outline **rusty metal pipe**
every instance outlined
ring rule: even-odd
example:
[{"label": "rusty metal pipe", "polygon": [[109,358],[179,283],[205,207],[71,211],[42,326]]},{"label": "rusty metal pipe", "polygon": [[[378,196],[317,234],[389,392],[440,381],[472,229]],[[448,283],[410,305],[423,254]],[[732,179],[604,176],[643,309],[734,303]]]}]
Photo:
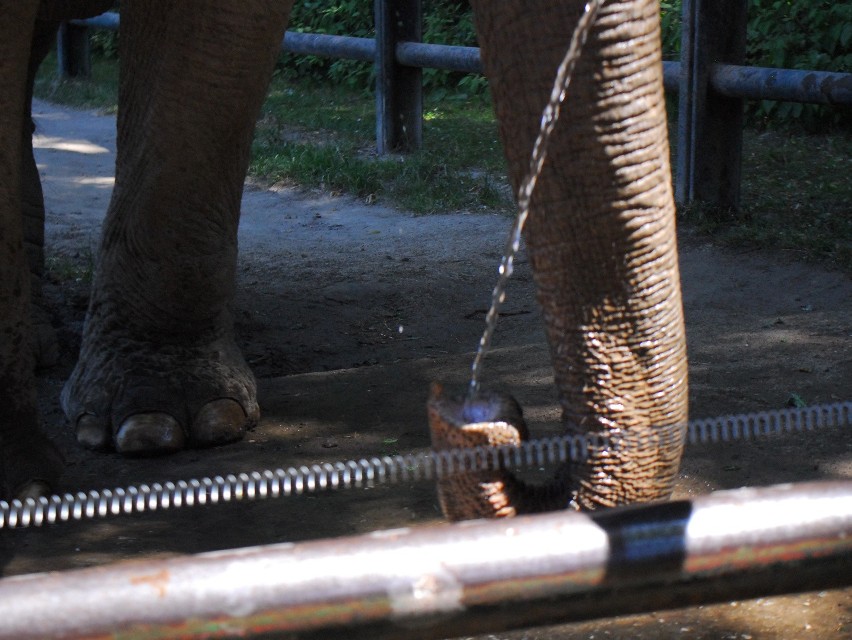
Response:
[{"label": "rusty metal pipe", "polygon": [[428,528],[391,530],[348,538],[240,549],[164,560],[127,562],[70,572],[21,576],[0,580],[0,638],[211,638],[273,634],[277,637],[339,637],[345,628],[346,638],[435,638],[708,602],[734,598],[848,585],[852,579],[852,482],[829,482],[721,492],[697,499],[618,509],[593,515],[564,512],[497,521],[478,521]]}]

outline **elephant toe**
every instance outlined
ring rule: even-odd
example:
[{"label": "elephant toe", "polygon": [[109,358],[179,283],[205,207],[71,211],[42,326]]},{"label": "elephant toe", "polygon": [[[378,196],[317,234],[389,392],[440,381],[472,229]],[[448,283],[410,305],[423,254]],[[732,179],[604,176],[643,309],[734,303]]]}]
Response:
[{"label": "elephant toe", "polygon": [[205,345],[167,345],[160,347],[108,333],[96,335],[103,341],[85,345],[79,361],[63,390],[62,399],[63,409],[76,428],[78,441],[90,449],[111,450],[126,456],[157,456],[191,448],[211,447],[239,440],[259,416],[255,379],[236,346],[230,338],[222,338]]},{"label": "elephant toe", "polygon": [[63,471],[64,463],[62,456],[49,439],[38,430],[25,433],[5,433],[4,448],[0,451],[0,497],[7,499],[16,499],[37,498],[51,494],[53,488],[57,485]]},{"label": "elephant toe", "polygon": [[193,444],[198,447],[209,447],[240,440],[251,425],[251,420],[239,402],[230,398],[220,398],[207,403],[198,412],[193,420],[190,428]]},{"label": "elephant toe", "polygon": [[108,449],[111,443],[109,423],[105,420],[98,417],[92,414],[84,414],[77,419],[76,426],[76,435],[78,443],[84,447],[93,450],[102,451]]},{"label": "elephant toe", "polygon": [[122,455],[135,456],[149,456],[166,454],[175,452],[184,448],[186,444],[186,437],[180,424],[174,417],[166,413],[158,412],[133,414],[122,422],[115,435],[114,442],[116,451]]}]

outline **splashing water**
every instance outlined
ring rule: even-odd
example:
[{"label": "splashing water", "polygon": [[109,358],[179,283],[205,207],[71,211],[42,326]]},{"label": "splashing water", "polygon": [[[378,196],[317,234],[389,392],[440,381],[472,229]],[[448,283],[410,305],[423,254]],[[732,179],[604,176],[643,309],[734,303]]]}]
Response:
[{"label": "splashing water", "polygon": [[557,71],[550,98],[542,114],[539,132],[532,151],[529,168],[519,188],[518,197],[518,213],[510,232],[498,270],[498,279],[493,291],[491,306],[486,316],[486,327],[480,340],[477,352],[472,365],[468,398],[472,398],[479,389],[481,372],[484,358],[490,346],[499,315],[499,309],[506,297],[506,284],[513,271],[514,256],[519,249],[523,227],[529,214],[531,198],[546,157],[549,139],[559,117],[561,105],[565,98],[575,64],[588,35],[591,26],[603,0],[592,0],[585,5],[583,13],[575,29],[568,49]]}]

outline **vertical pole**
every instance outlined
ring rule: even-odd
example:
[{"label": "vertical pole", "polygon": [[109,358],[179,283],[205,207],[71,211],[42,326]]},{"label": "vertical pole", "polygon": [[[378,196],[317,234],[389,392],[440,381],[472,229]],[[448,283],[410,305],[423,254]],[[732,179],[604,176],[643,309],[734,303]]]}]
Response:
[{"label": "vertical pole", "polygon": [[720,96],[712,92],[709,83],[712,66],[720,63],[743,64],[745,57],[747,17],[747,0],[683,0],[681,74],[679,98],[678,143],[676,198],[679,203],[702,202],[716,208],[737,211],[740,205],[740,183],[742,157],[743,99]]},{"label": "vertical pole", "polygon": [[88,78],[91,74],[90,49],[89,47],[88,28],[65,22],[60,25],[57,37],[57,54],[60,77],[71,78]]},{"label": "vertical pole", "polygon": [[677,151],[675,162],[675,199],[678,204],[689,204],[692,200],[691,190],[692,176],[692,114],[692,103],[695,93],[693,85],[693,54],[694,50],[696,6],[698,0],[682,0],[680,70],[678,96]]},{"label": "vertical pole", "polygon": [[398,42],[407,41],[420,42],[422,35],[422,11],[421,0],[375,0],[376,48],[376,80],[377,146],[379,154],[394,152],[407,152],[419,149],[422,143],[422,69],[399,65],[396,60],[396,46]]}]

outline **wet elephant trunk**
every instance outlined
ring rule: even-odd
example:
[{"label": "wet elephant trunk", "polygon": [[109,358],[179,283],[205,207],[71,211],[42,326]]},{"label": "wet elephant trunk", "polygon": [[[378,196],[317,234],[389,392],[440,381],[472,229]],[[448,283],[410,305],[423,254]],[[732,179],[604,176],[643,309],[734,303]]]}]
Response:
[{"label": "wet elephant trunk", "polygon": [[[669,431],[687,418],[686,359],[662,77],[658,3],[654,0],[636,0],[604,3],[578,63],[533,202],[525,238],[545,321],[566,430],[577,433],[597,431],[640,436]],[[578,0],[555,3],[550,0],[494,3],[474,1],[483,61],[490,83],[513,183],[517,189],[528,166],[529,155],[556,70],[585,2]],[[578,505],[585,508],[666,498],[671,491],[682,451],[679,438],[663,446],[645,445],[623,453],[611,452],[572,470]]]}]

